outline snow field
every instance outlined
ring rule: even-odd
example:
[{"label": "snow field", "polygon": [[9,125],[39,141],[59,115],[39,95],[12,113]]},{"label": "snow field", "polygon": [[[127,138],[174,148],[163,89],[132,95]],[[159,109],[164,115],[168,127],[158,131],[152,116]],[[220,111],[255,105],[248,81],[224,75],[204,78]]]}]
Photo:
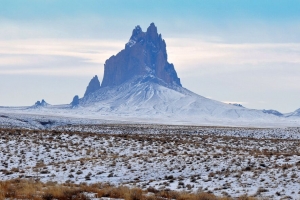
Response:
[{"label": "snow field", "polygon": [[107,121],[119,123],[146,123],[153,124],[157,123],[164,124],[189,125],[206,125],[256,127],[298,127],[300,123],[300,117],[279,117],[272,114],[266,114],[262,110],[248,109],[243,107],[227,104],[203,97],[181,87],[162,85],[152,82],[146,81],[140,77],[137,77],[119,86],[102,88],[81,99],[78,106],[73,107],[69,104],[61,105],[53,105],[21,107],[0,107],[0,124],[10,126],[33,127],[40,128],[42,125],[38,122],[42,120],[52,119],[55,123],[48,126],[57,126],[57,124],[62,124],[68,121],[72,124],[92,124],[101,121]]},{"label": "snow field", "polygon": [[59,126],[50,128],[51,130],[68,131],[74,132],[74,131],[94,133],[109,134],[169,134],[192,134],[209,135],[218,136],[241,137],[246,137],[260,139],[300,139],[300,127],[276,128],[262,128],[240,127],[231,127],[209,126],[199,126],[177,125],[170,125],[148,124],[117,124],[107,123],[109,124],[70,125]]},{"label": "snow field", "polygon": [[[228,128],[208,127],[187,127],[148,125],[109,125],[97,126],[88,127],[95,131],[109,133],[88,133],[80,132],[79,126],[60,127],[62,130],[54,130],[50,131],[42,130],[1,129],[0,146],[0,180],[6,180],[17,178],[35,178],[45,182],[50,181],[78,183],[84,182],[89,183],[106,182],[118,185],[136,186],[145,189],[151,187],[162,190],[178,190],[211,192],[218,196],[227,196],[236,197],[244,194],[257,197],[268,197],[272,199],[288,198],[299,199],[300,183],[300,139],[286,139],[272,138],[273,130],[269,130],[268,138],[240,137],[232,136],[233,133],[251,130],[262,133],[268,133],[267,129]],[[292,135],[299,135],[299,129],[295,129]],[[173,131],[165,134],[164,130]],[[136,134],[136,132],[144,132],[144,134]]]}]

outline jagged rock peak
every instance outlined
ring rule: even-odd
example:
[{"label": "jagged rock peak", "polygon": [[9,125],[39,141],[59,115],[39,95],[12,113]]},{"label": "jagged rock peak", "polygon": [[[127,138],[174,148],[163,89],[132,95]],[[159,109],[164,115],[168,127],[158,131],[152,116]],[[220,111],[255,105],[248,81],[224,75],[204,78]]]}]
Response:
[{"label": "jagged rock peak", "polygon": [[42,107],[50,105],[48,104],[43,98],[42,101],[37,101],[34,106],[37,107]]},{"label": "jagged rock peak", "polygon": [[115,56],[110,57],[105,63],[104,68],[104,75],[101,87],[114,86],[119,85],[135,77],[151,77],[151,80],[156,80],[156,82],[162,82],[168,85],[174,85],[181,86],[180,80],[178,77],[173,64],[169,63],[168,60],[166,48],[166,44],[161,35],[157,33],[157,28],[154,23],[151,23],[146,32],[143,32],[140,26],[136,26],[133,30],[130,38],[128,43],[126,43],[125,48],[121,51]]},{"label": "jagged rock peak", "polygon": [[91,80],[89,83],[89,84],[86,89],[84,96],[85,97],[90,94],[98,90],[99,88],[100,90],[100,82],[97,75],[95,75]]},{"label": "jagged rock peak", "polygon": [[154,41],[156,41],[157,40],[159,36],[157,31],[157,27],[153,24],[155,23],[151,23],[149,27],[147,29],[147,33],[146,33],[149,40]]},{"label": "jagged rock peak", "polygon": [[141,32],[142,34],[142,30],[140,26],[138,26],[140,25],[136,26],[132,33],[131,39],[135,39],[135,37],[137,37]]}]

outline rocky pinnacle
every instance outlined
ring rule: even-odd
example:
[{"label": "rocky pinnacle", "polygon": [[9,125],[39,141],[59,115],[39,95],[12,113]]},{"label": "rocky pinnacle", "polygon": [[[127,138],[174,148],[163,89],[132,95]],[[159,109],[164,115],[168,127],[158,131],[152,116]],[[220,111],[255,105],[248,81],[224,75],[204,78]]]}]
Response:
[{"label": "rocky pinnacle", "polygon": [[104,75],[101,87],[116,86],[121,84],[129,80],[134,77],[139,77],[137,76],[145,77],[149,76],[150,77],[156,79],[161,82],[164,82],[164,84],[181,86],[180,80],[178,77],[173,64],[169,63],[166,48],[166,44],[161,35],[157,33],[157,28],[152,22],[145,33],[143,32],[140,26],[136,26],[132,33],[129,42],[125,46],[125,48],[116,55],[111,57],[105,62],[104,69]]}]

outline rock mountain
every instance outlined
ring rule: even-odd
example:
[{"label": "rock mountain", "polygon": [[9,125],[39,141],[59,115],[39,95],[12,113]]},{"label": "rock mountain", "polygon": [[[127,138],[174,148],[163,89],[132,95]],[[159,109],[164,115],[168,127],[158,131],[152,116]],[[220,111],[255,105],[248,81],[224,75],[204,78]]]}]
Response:
[{"label": "rock mountain", "polygon": [[[166,43],[158,33],[156,27],[152,22],[144,33],[139,25],[135,27],[129,40],[125,45],[125,48],[115,55],[106,60],[104,68],[104,77],[101,85],[97,76],[93,77],[87,86],[84,97],[80,98],[76,94],[70,104],[56,105],[50,105],[43,100],[36,102],[35,106],[12,108],[0,107],[5,112],[10,111],[18,115],[24,113],[27,119],[27,114],[32,114],[42,116],[43,121],[36,121],[37,117],[33,120],[26,120],[30,125],[45,127],[53,123],[60,126],[64,124],[85,124],[104,123],[108,120],[113,123],[146,123],[199,125],[244,126],[250,127],[255,126],[263,127],[288,125],[289,126],[300,125],[300,109],[292,113],[282,115],[281,113],[273,110],[258,110],[246,108],[239,104],[231,105],[210,99],[194,93],[183,87],[178,77],[173,64],[169,63],[166,48]],[[51,115],[51,120],[44,121],[45,116],[50,119]],[[21,123],[24,127],[23,121],[18,120],[17,124]]]},{"label": "rock mountain", "polygon": [[[140,26],[136,26],[132,33],[128,43],[125,45],[125,49],[122,50],[116,55],[111,56],[105,63],[104,68],[104,75],[101,88],[121,85],[127,81],[137,77],[139,77],[159,83],[165,85],[174,85],[181,86],[180,80],[178,77],[173,64],[169,63],[166,48],[166,44],[161,35],[157,33],[157,28],[152,22],[145,33],[143,32]],[[100,84],[96,75],[90,82],[84,95],[84,97],[100,89]]]},{"label": "rock mountain", "polygon": [[93,113],[93,116],[103,115],[112,119],[125,119],[136,120],[145,119],[146,121],[156,119],[160,122],[166,120],[191,123],[197,123],[202,122],[209,123],[212,121],[222,123],[229,120],[236,123],[237,118],[244,122],[253,121],[257,121],[261,122],[273,120],[278,118],[277,116],[268,114],[259,110],[247,109],[242,106],[230,105],[203,97],[190,91],[182,86],[172,63],[168,63],[168,57],[166,47],[166,43],[158,33],[155,25],[152,22],[144,33],[139,25],[135,27],[129,40],[125,45],[125,48],[115,55],[106,60],[104,67],[104,75],[101,85],[96,75],[90,82],[85,93],[84,97],[80,99],[75,96],[72,102],[72,107],[76,109],[76,113],[89,114]]},{"label": "rock mountain", "polygon": [[136,26],[132,33],[129,42],[125,45],[125,49],[124,49],[116,55],[111,57],[105,62],[104,69],[104,76],[101,87],[112,86],[119,85],[127,81],[136,76],[148,76],[152,78],[156,79],[156,81],[162,81],[168,84],[175,84],[181,86],[180,80],[178,77],[173,64],[169,63],[168,60],[165,41],[162,38],[161,34],[158,34],[156,26],[152,22],[145,33],[143,32],[140,26]]}]

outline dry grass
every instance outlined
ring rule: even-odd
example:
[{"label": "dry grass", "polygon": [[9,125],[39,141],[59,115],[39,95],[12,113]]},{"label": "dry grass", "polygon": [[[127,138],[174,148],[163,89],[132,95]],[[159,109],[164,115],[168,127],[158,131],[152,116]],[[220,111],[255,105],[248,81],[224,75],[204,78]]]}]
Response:
[{"label": "dry grass", "polygon": [[[162,191],[154,190],[155,193],[140,189],[141,188],[132,188],[121,186],[117,187],[107,184],[102,184],[100,183],[88,185],[86,184],[59,184],[51,182],[43,183],[38,181],[21,179],[14,179],[16,180],[4,181],[0,181],[0,200],[8,199],[22,199],[45,200],[50,200],[54,199],[61,200],[66,200],[71,199],[76,200],[78,199],[85,200],[89,199],[89,195],[85,195],[86,193],[95,194],[95,197],[102,198],[100,197],[120,198],[126,200],[160,200],[165,199],[188,200],[229,200],[232,198],[224,197],[217,197],[212,194],[201,192],[197,193],[193,193],[170,191]],[[244,196],[237,199],[244,200],[250,200],[255,199]]]}]

